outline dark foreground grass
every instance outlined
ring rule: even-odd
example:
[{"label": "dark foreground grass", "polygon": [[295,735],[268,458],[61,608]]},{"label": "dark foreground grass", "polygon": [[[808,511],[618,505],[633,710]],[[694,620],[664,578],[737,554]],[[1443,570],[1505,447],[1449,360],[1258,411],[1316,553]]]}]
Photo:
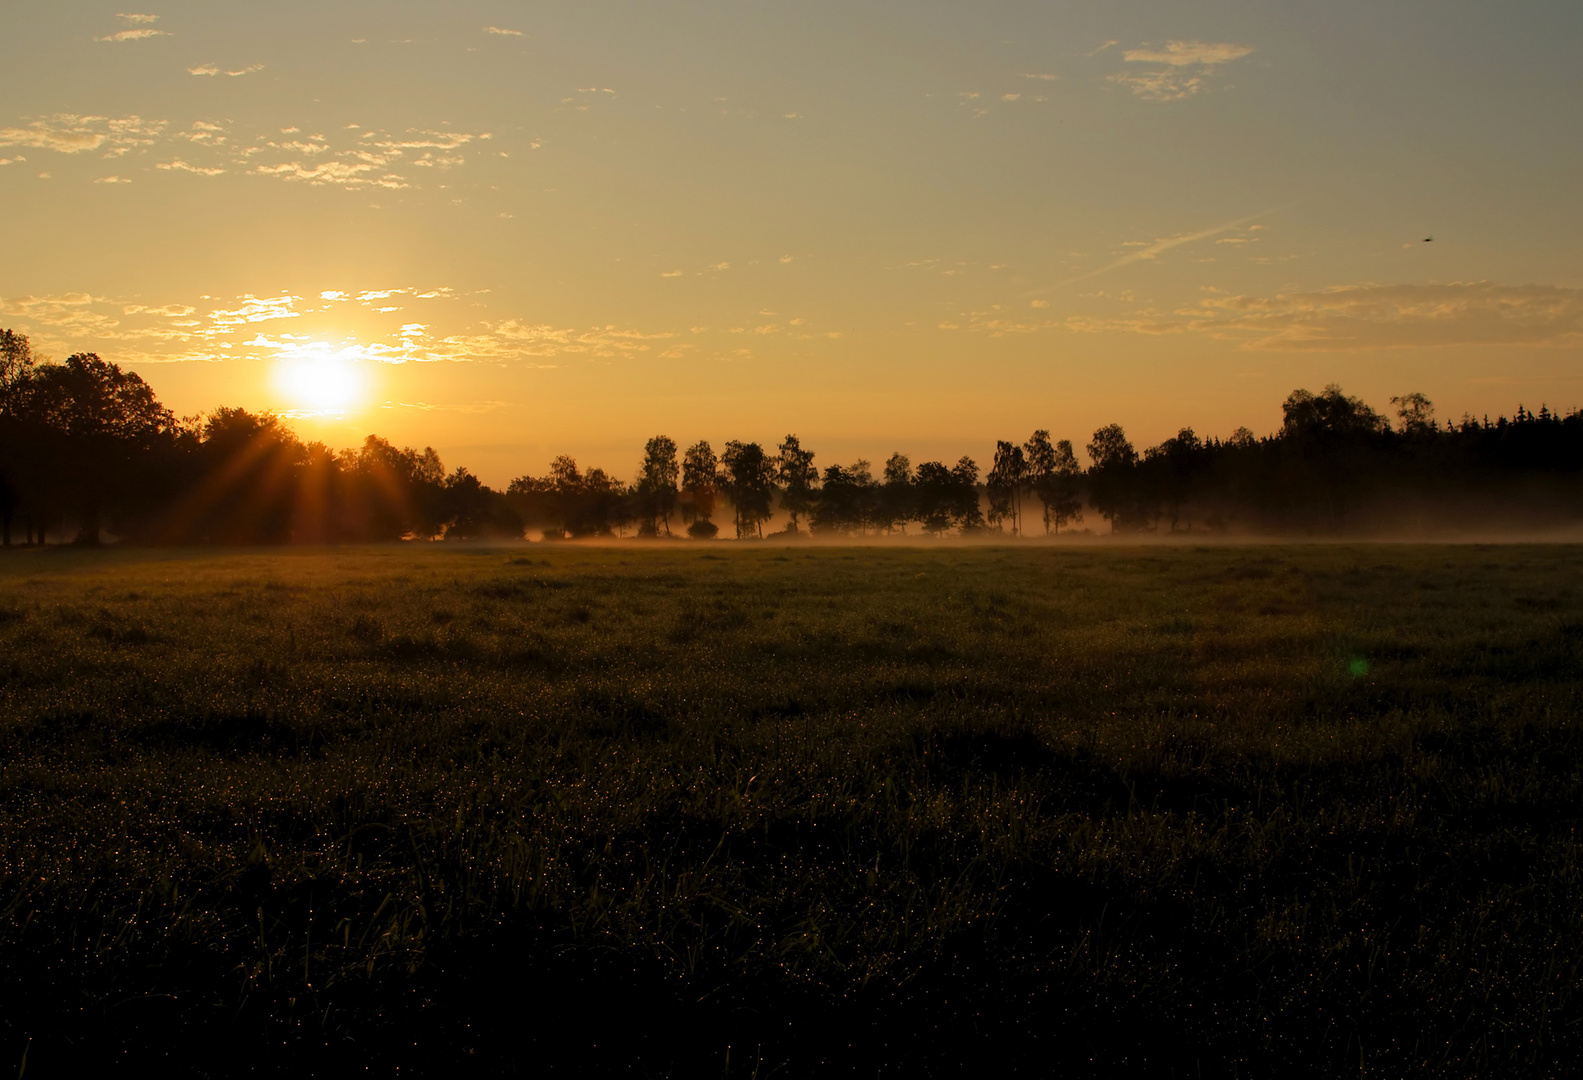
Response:
[{"label": "dark foreground grass", "polygon": [[322,553],[12,552],[0,559],[0,1063],[36,1076],[107,1061],[183,1074],[371,1072],[683,1076],[942,1075],[1567,1075],[1583,1055],[1583,752],[1583,585],[1577,548],[1012,549],[555,548],[502,550],[376,549]]}]

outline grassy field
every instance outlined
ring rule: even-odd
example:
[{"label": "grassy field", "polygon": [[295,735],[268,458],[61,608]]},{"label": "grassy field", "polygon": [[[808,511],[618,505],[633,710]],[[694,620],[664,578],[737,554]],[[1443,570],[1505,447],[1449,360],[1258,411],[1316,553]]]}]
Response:
[{"label": "grassy field", "polygon": [[172,1075],[286,1071],[674,1076],[953,1075],[1567,1075],[1583,1057],[1583,701],[1583,550],[1571,547],[845,548],[657,544],[259,552],[17,551],[0,554],[0,1066],[43,1076],[92,1061],[155,1064]]}]

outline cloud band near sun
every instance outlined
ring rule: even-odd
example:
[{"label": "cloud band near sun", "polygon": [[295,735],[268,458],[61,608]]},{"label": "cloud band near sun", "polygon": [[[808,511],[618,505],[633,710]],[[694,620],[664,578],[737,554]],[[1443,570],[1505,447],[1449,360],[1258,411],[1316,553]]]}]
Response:
[{"label": "cloud band near sun", "polygon": [[668,330],[649,331],[612,325],[570,328],[517,317],[480,317],[474,296],[464,299],[449,288],[422,289],[405,287],[354,291],[324,290],[315,298],[292,294],[240,297],[230,304],[144,304],[84,292],[0,298],[0,314],[44,349],[63,353],[92,348],[120,361],[138,363],[290,357],[331,351],[342,358],[396,363],[447,361],[545,361],[560,358],[611,358],[657,352],[680,335]]}]

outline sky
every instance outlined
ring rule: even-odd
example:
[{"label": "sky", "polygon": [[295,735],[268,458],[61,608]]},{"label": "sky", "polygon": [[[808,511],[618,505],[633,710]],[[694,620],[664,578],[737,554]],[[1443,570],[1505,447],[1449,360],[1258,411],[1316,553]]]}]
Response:
[{"label": "sky", "polygon": [[502,485],[563,453],[629,478],[647,437],[775,442],[794,431],[820,463],[990,456],[995,443],[1043,428],[1082,447],[1097,426],[1118,421],[1141,448],[1191,425],[1201,436],[1276,430],[1287,393],[1336,383],[1385,412],[1392,394],[1427,393],[1442,418],[1583,405],[1582,5],[1572,2],[973,2],[846,0],[474,2],[7,0],[0,8],[0,221],[0,319],[53,359],[88,350],[140,373],[181,416],[229,405],[283,413],[301,436],[344,448],[373,431]]}]

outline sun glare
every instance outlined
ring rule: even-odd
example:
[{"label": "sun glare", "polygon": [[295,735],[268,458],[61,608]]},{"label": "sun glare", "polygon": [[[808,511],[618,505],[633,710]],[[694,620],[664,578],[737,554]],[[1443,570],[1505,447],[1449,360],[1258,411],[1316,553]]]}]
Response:
[{"label": "sun glare", "polygon": [[277,387],[295,411],[307,414],[337,414],[346,412],[353,408],[361,396],[362,380],[355,364],[338,358],[305,357],[282,361],[277,374]]}]

